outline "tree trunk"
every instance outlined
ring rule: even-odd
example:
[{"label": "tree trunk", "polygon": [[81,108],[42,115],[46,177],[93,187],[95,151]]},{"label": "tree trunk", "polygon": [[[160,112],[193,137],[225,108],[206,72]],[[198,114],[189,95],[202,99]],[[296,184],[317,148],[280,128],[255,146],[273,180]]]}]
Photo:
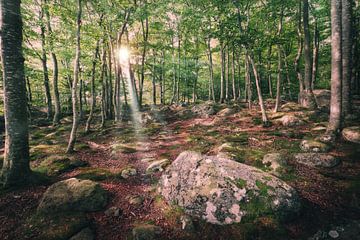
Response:
[{"label": "tree trunk", "polygon": [[81,48],[80,43],[81,31],[81,27],[82,5],[82,0],[77,0],[78,9],[77,18],[77,22],[76,43],[76,55],[74,65],[74,77],[72,85],[72,92],[71,90],[72,99],[73,121],[72,128],[66,153],[72,153],[74,150],[74,146],[76,141],[77,135],[77,131],[79,123],[78,103],[77,86],[79,79],[80,62]]},{"label": "tree trunk", "polygon": [[153,60],[152,78],[152,101],[153,105],[156,105],[157,104],[156,99],[156,53],[154,53]]},{"label": "tree trunk", "polygon": [[20,0],[1,0],[1,52],[3,72],[4,90],[5,143],[4,150],[4,159],[0,179],[4,187],[18,186],[27,183],[31,174],[29,163],[29,149],[27,107],[26,86],[24,72],[24,58],[22,54],[22,21],[20,7]]},{"label": "tree trunk", "polygon": [[229,46],[227,46],[225,50],[224,48],[224,55],[225,63],[224,61],[225,69],[225,99],[227,103],[229,100]]},{"label": "tree trunk", "polygon": [[246,52],[245,59],[245,91],[246,95],[245,98],[247,98],[248,102],[248,108],[251,109],[252,109],[252,90],[251,81],[250,70],[250,66],[249,57],[247,53]]},{"label": "tree trunk", "polygon": [[[277,44],[278,56],[278,73],[277,77],[276,100],[274,111],[275,113],[278,112],[281,102],[281,92],[282,74],[283,67],[282,64],[282,55],[281,44]],[[282,33],[283,23],[283,10],[281,10],[280,18],[279,22],[278,31],[278,37],[280,38]]]},{"label": "tree trunk", "polygon": [[[110,50],[110,46],[108,49],[108,77],[109,81],[108,98],[108,120],[113,119],[114,115],[113,106],[114,108],[113,99],[113,89],[112,72],[112,53]],[[108,43],[109,45],[111,44],[109,43]]]},{"label": "tree trunk", "polygon": [[209,82],[209,92],[210,90],[209,97],[209,101],[211,97],[214,102],[216,102],[214,86],[214,79],[213,64],[213,60],[211,46],[211,38],[209,38],[208,43],[208,47],[209,65],[209,71],[210,75]]},{"label": "tree trunk", "polygon": [[[50,36],[49,44],[50,48],[50,52],[52,60],[53,66],[53,90],[54,102],[55,110],[53,118],[53,125],[57,125],[60,123],[61,113],[60,96],[58,86],[58,76],[59,74],[57,57],[54,51],[52,31],[50,14],[48,10],[45,10],[46,17],[47,23],[47,29],[48,33]],[[47,4],[47,0],[44,0],[44,3]]]},{"label": "tree trunk", "polygon": [[106,51],[104,46],[103,45],[101,61],[102,62],[101,69],[100,81],[101,83],[101,128],[103,128],[105,127],[106,119],[106,85],[105,81],[106,63]]},{"label": "tree trunk", "polygon": [[46,40],[45,31],[46,31],[44,15],[45,15],[45,2],[46,1],[42,0],[41,4],[40,17],[40,32],[41,40],[42,56],[41,58],[43,70],[43,76],[44,80],[43,80],[45,91],[45,99],[47,107],[47,119],[50,120],[52,116],[52,104],[50,88],[49,83],[49,76],[47,64]]},{"label": "tree trunk", "polygon": [[235,50],[233,46],[232,57],[231,71],[232,73],[232,84],[233,100],[236,101],[237,99],[236,85],[235,74]]},{"label": "tree trunk", "polygon": [[312,82],[311,87],[313,91],[314,87],[317,77],[318,67],[319,51],[320,39],[317,21],[315,20],[314,32],[313,41],[313,56],[312,75]]},{"label": "tree trunk", "polygon": [[351,0],[342,0],[342,72],[342,108],[343,116],[345,117],[352,112],[351,103],[351,87],[352,61],[352,37],[353,39],[352,32],[352,7]]},{"label": "tree trunk", "polygon": [[220,103],[224,103],[224,93],[225,75],[225,55],[224,44],[222,43],[220,43],[221,67],[221,74],[220,91]]},{"label": "tree trunk", "polygon": [[267,67],[268,81],[268,87],[270,98],[273,98],[272,84],[271,67],[271,61],[272,49],[272,45],[270,45],[268,51]]},{"label": "tree trunk", "polygon": [[[145,75],[145,66],[147,47],[148,42],[149,30],[148,17],[145,18],[145,24],[144,21],[141,21],[142,30],[143,34],[143,48],[141,62],[141,76],[139,90],[139,104],[141,108],[143,101],[143,91]],[[145,0],[145,8],[147,3]]]},{"label": "tree trunk", "polygon": [[248,54],[248,58],[252,66],[253,71],[255,79],[255,81],[257,89],[258,96],[260,108],[261,108],[262,120],[264,126],[268,126],[269,124],[269,123],[266,112],[265,106],[263,100],[260,84],[260,81],[258,72],[257,67],[254,62],[253,57],[251,54]]},{"label": "tree trunk", "polygon": [[304,55],[305,63],[304,86],[304,90],[300,92],[299,99],[300,105],[306,108],[312,109],[316,108],[316,104],[311,85],[312,77],[312,69],[311,46],[310,40],[309,17],[309,4],[308,0],[303,0],[303,17],[304,39]]},{"label": "tree trunk", "polygon": [[92,66],[91,87],[91,102],[90,111],[86,124],[85,129],[85,133],[87,133],[90,131],[90,127],[93,117],[96,105],[96,100],[95,83],[95,79],[97,59],[99,54],[99,47],[100,41],[98,40],[96,44],[95,51],[93,58]]},{"label": "tree trunk", "polygon": [[342,23],[341,19],[342,9],[342,4],[341,0],[331,0],[331,24],[332,34],[331,39],[332,51],[331,72],[331,94],[330,113],[329,124],[327,129],[329,133],[336,133],[340,130],[342,117],[341,119],[342,97],[342,45]]}]

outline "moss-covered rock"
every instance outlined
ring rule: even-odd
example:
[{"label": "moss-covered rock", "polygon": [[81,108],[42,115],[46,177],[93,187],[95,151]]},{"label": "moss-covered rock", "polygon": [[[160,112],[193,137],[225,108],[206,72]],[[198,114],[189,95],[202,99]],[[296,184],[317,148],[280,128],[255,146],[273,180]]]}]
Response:
[{"label": "moss-covered rock", "polygon": [[271,215],[282,220],[288,219],[299,211],[300,207],[299,199],[295,190],[284,182],[256,168],[235,162],[230,159],[212,156],[206,156],[193,152],[183,152],[171,165],[165,172],[162,177],[159,184],[159,190],[162,195],[168,202],[175,203],[184,208],[185,212],[193,216],[199,217],[211,223],[221,225],[242,222],[247,219],[251,220]]},{"label": "moss-covered rock", "polygon": [[330,168],[335,166],[339,164],[340,160],[337,158],[329,154],[323,153],[299,153],[294,155],[294,157],[295,161],[301,164],[306,165],[312,167],[319,167]]},{"label": "moss-covered rock", "polygon": [[71,178],[54,184],[48,188],[44,194],[38,207],[38,212],[43,213],[47,213],[69,211],[84,211],[88,212],[101,210],[107,203],[108,198],[107,193],[98,183],[88,180],[80,180],[75,178]]},{"label": "moss-covered rock", "polygon": [[344,139],[350,142],[356,143],[360,144],[360,126],[354,126],[352,127],[344,128],[342,132],[342,137],[343,135]]},{"label": "moss-covered rock", "polygon": [[128,177],[136,176],[137,174],[137,170],[133,167],[130,166],[125,168],[121,171],[121,177],[125,179],[130,178]]},{"label": "moss-covered rock", "polygon": [[302,151],[306,152],[310,152],[319,153],[319,152],[323,153],[327,152],[331,150],[331,146],[325,143],[319,141],[313,140],[304,140],[300,143],[300,147]]},{"label": "moss-covered rock", "polygon": [[54,176],[76,168],[79,167],[83,167],[87,165],[87,163],[69,156],[65,155],[52,155],[43,160],[40,164],[35,170],[40,171],[38,172],[44,173],[50,176]]},{"label": "moss-covered rock", "polygon": [[55,213],[48,215],[41,214],[37,214],[31,217],[25,221],[24,228],[24,232],[27,239],[44,240],[67,240],[78,233],[89,225],[89,222],[84,213],[65,212],[60,213]]}]

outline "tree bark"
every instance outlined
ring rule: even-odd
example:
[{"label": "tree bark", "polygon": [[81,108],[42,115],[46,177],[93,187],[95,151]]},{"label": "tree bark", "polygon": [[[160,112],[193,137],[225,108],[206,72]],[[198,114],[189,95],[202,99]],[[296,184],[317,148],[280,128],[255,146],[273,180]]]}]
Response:
[{"label": "tree bark", "polygon": [[319,53],[320,41],[320,33],[319,33],[317,21],[315,20],[314,28],[313,45],[313,56],[312,75],[312,80],[311,87],[313,91],[314,87],[317,78],[318,70]]},{"label": "tree bark", "polygon": [[225,76],[225,54],[224,45],[221,41],[220,45],[221,69],[221,73],[220,90],[220,103],[224,103],[224,94]]},{"label": "tree bark", "polygon": [[5,134],[4,159],[0,177],[3,187],[19,186],[28,182],[31,172],[29,162],[29,151],[27,107],[26,86],[24,72],[24,58],[22,52],[22,22],[20,6],[20,0],[1,0],[1,52],[3,72],[4,90],[4,102]]},{"label": "tree bark", "polygon": [[[91,102],[90,111],[86,124],[85,129],[85,133],[88,133],[90,130],[91,124],[93,117],[96,105],[96,99],[95,84],[95,80],[96,68],[97,60],[99,53],[99,47],[100,41],[98,40],[96,44],[94,55],[93,57],[91,79]],[[103,68],[102,71],[104,71]],[[106,112],[106,107],[105,110]]]},{"label": "tree bark", "polygon": [[332,55],[331,68],[331,93],[330,114],[329,123],[327,129],[328,133],[336,133],[340,130],[341,124],[342,94],[342,23],[341,19],[342,9],[342,4],[341,0],[331,0],[331,27],[332,31],[331,40],[332,49],[331,51]]},{"label": "tree bark", "polygon": [[351,90],[350,92],[351,87],[352,63],[352,37],[353,39],[352,32],[352,7],[351,0],[342,0],[342,72],[342,108],[343,116],[345,117],[352,112],[351,101]]},{"label": "tree bark", "polygon": [[72,97],[73,122],[70,136],[69,141],[67,148],[67,153],[72,153],[74,150],[74,148],[77,136],[77,131],[79,124],[80,116],[78,110],[78,103],[77,86],[79,79],[80,63],[81,51],[81,47],[80,43],[81,39],[81,28],[82,6],[82,0],[77,0],[78,10],[77,17],[77,21],[76,44],[76,55],[74,65],[74,78],[73,80],[71,93]]},{"label": "tree bark", "polygon": [[304,55],[305,63],[304,86],[304,90],[300,92],[299,99],[300,105],[306,108],[311,109],[315,109],[316,105],[315,98],[313,94],[311,85],[312,77],[312,68],[311,45],[310,40],[309,17],[309,4],[308,0],[303,0],[303,17],[304,39]]},{"label": "tree bark", "polygon": [[40,31],[41,41],[42,55],[41,59],[43,70],[43,80],[45,91],[45,97],[47,109],[47,119],[49,120],[52,116],[52,102],[50,89],[49,82],[49,76],[47,64],[46,40],[45,31],[46,31],[44,15],[45,15],[45,0],[42,0],[41,4],[40,17]]},{"label": "tree bark", "polygon": [[[282,74],[283,67],[282,64],[282,55],[281,44],[279,43],[277,44],[278,56],[278,69],[276,95],[276,101],[274,111],[275,113],[278,112],[281,102],[281,92]],[[278,37],[280,38],[282,33],[283,23],[283,10],[281,10],[280,18],[279,22],[278,31]]]}]

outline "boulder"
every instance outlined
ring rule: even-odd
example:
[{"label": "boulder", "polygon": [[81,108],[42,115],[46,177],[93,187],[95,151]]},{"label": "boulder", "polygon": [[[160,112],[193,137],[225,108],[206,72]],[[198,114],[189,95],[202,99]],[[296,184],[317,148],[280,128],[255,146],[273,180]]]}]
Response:
[{"label": "boulder", "polygon": [[331,92],[330,90],[322,89],[318,89],[313,91],[317,105],[320,108],[329,109],[330,106]]},{"label": "boulder", "polygon": [[212,115],[215,115],[216,113],[216,111],[213,104],[209,103],[205,103],[196,105],[192,108],[192,112],[197,115],[203,118],[207,118]]},{"label": "boulder", "polygon": [[356,220],[353,220],[345,219],[342,224],[332,224],[324,229],[318,231],[312,236],[307,239],[310,240],[334,240],[332,239],[341,240],[352,240],[359,239],[360,233],[360,221]]},{"label": "boulder", "polygon": [[95,236],[93,232],[90,228],[86,227],[88,228],[85,228],[75,235],[68,240],[94,240],[95,238]]},{"label": "boulder", "polygon": [[282,117],[278,120],[282,125],[286,127],[290,127],[299,126],[304,124],[304,121],[303,121],[297,117],[293,115],[289,115],[291,114],[287,115],[286,115]]},{"label": "boulder", "polygon": [[360,144],[360,126],[354,126],[352,127],[344,128],[342,132],[342,135],[344,139],[350,142],[356,143]]},{"label": "boulder", "polygon": [[38,207],[38,212],[63,212],[67,211],[88,212],[96,211],[100,210],[106,206],[108,197],[107,193],[98,183],[88,180],[80,180],[75,178],[71,178],[63,181],[58,182],[49,187],[44,194]]},{"label": "boulder", "polygon": [[279,176],[281,171],[281,167],[285,165],[286,165],[286,159],[282,154],[278,153],[269,153],[271,154],[266,154],[263,159],[263,164],[269,167],[270,169],[270,173],[276,176]]},{"label": "boulder", "polygon": [[330,151],[331,148],[330,145],[324,143],[319,141],[313,140],[304,140],[300,143],[300,147],[302,151],[307,152],[311,152],[318,153],[322,152],[322,153]]},{"label": "boulder", "polygon": [[221,117],[225,117],[236,113],[236,109],[230,108],[226,108],[222,110],[217,113],[217,116]]},{"label": "boulder", "polygon": [[151,162],[151,164],[147,167],[146,172],[146,173],[151,174],[151,173],[160,172],[164,171],[164,168],[170,164],[170,161],[167,159],[164,159],[160,160]]},{"label": "boulder", "polygon": [[330,168],[335,166],[339,164],[339,159],[331,155],[324,153],[299,153],[294,155],[294,157],[295,161],[301,164],[306,165],[312,167],[319,167]]},{"label": "boulder", "polygon": [[301,111],[305,108],[303,108],[297,103],[293,102],[289,102],[281,106],[281,110],[287,112],[297,111]]},{"label": "boulder", "polygon": [[75,159],[66,155],[52,155],[43,160],[40,164],[38,168],[40,171],[45,173],[51,176],[54,176],[60,174],[78,167],[84,167],[88,165],[87,163],[77,159]]},{"label": "boulder", "polygon": [[192,216],[201,218],[212,224],[225,225],[258,218],[270,215],[274,216],[282,220],[285,220],[297,213],[300,209],[300,205],[298,196],[295,190],[284,182],[273,176],[253,167],[233,161],[227,158],[222,158],[218,156],[207,156],[194,152],[183,152],[178,157],[164,173],[160,180],[159,187],[159,191],[165,199],[169,202],[177,204],[184,209],[186,213]]},{"label": "boulder", "polygon": [[106,216],[111,217],[118,217],[122,214],[122,210],[120,208],[116,207],[112,206],[114,207],[111,207],[104,212]]},{"label": "boulder", "polygon": [[160,227],[154,225],[146,224],[142,224],[133,228],[132,232],[134,240],[154,240],[158,239],[159,234],[161,234],[162,230]]}]

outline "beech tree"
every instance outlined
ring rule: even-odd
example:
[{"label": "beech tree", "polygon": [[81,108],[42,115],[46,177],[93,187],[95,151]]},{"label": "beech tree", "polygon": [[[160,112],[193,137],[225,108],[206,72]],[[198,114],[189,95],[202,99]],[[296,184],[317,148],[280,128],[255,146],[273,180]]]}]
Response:
[{"label": "beech tree", "polygon": [[20,8],[20,0],[1,0],[1,52],[3,72],[4,88],[5,131],[5,145],[4,160],[1,175],[2,184],[7,187],[21,184],[27,182],[31,173],[29,163],[28,119],[27,112],[27,105],[26,86],[24,72],[24,59],[22,51],[22,20]]}]

